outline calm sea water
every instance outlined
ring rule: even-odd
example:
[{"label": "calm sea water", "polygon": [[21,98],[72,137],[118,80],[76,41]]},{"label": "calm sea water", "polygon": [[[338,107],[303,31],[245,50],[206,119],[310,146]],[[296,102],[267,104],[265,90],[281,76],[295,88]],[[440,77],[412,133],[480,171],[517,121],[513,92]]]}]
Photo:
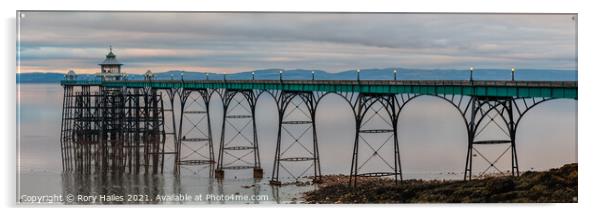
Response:
[{"label": "calm sea water", "polygon": [[[18,168],[19,172],[18,199],[32,195],[103,194],[124,195],[141,194],[153,197],[186,194],[193,196],[201,194],[204,199],[207,194],[233,196],[257,196],[263,201],[241,200],[226,200],[215,197],[198,201],[181,201],[174,198],[170,201],[160,202],[140,200],[140,203],[160,203],[164,204],[181,203],[191,204],[204,203],[285,203],[298,202],[303,192],[314,189],[314,185],[302,186],[290,185],[274,187],[267,184],[271,173],[276,141],[277,122],[275,103],[267,97],[261,97],[258,102],[257,121],[261,162],[265,174],[263,180],[253,180],[249,171],[226,172],[226,177],[222,182],[209,178],[210,170],[206,167],[185,167],[180,175],[176,176],[168,169],[160,175],[82,176],[62,173],[59,137],[60,131],[63,88],[57,84],[18,84],[17,119],[20,133],[18,137],[19,147]],[[466,154],[466,132],[460,115],[447,103],[433,97],[422,97],[409,104],[402,113],[398,128],[404,179],[462,179]],[[529,112],[519,127],[517,137],[517,148],[520,170],[544,170],[561,166],[567,163],[577,162],[577,124],[577,102],[573,100],[553,100],[540,105]],[[317,113],[317,128],[323,174],[349,174],[354,128],[353,115],[343,99],[336,96],[327,96],[321,103]],[[217,153],[221,124],[222,108],[218,98],[214,96],[211,101],[211,117],[215,148]],[[505,147],[487,147],[479,151],[489,159],[496,159]],[[504,154],[499,160],[497,167],[503,171],[510,170],[509,154]],[[488,165],[481,156],[475,156],[474,172],[483,171]],[[372,159],[365,166],[365,170],[376,170],[387,165],[382,161]],[[371,145],[377,147],[387,140],[373,139]],[[498,137],[500,132],[484,131],[485,136]],[[293,181],[292,177],[283,176],[282,181]],[[307,166],[291,167],[302,171]],[[82,205],[91,202],[81,200]]]}]

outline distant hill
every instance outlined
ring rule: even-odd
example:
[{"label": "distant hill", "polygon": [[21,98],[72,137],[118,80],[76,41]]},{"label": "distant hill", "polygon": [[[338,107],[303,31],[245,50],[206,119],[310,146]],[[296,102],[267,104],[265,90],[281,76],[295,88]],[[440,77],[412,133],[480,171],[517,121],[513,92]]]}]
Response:
[{"label": "distant hill", "polygon": [[35,72],[33,73],[17,73],[16,80],[17,78],[17,83],[54,83],[59,82],[64,79],[64,74],[58,73],[49,73]]},{"label": "distant hill", "polygon": [[[359,77],[363,80],[393,80],[393,69],[397,70],[397,80],[469,80],[469,73],[467,70],[445,69],[417,69],[395,68],[386,68],[382,69],[362,69]],[[577,81],[577,72],[573,70],[522,69],[516,72],[516,80],[523,80],[534,81],[538,80],[557,81]],[[171,71],[155,73],[155,78],[158,80],[181,79],[181,75],[186,80],[199,80],[203,79],[218,80],[225,79],[223,74],[208,72],[180,71],[175,70]],[[37,72],[33,73],[21,73],[17,74],[17,83],[59,83],[64,77],[64,73],[48,72]],[[479,69],[474,71],[473,78],[476,80],[511,80],[511,71],[503,69]],[[356,70],[349,70],[333,73],[320,70],[315,70],[315,79],[322,80],[356,80]],[[283,74],[283,79],[288,80],[307,80],[312,78],[311,70],[303,69],[296,69],[294,70],[286,70]],[[279,71],[282,69],[263,69],[255,71],[255,79],[262,80],[272,80],[279,79]],[[252,78],[252,71],[245,72],[231,73],[226,75],[226,79],[231,80],[247,80]],[[87,74],[80,74],[77,79],[84,80],[98,79],[93,75]],[[134,80],[142,80],[144,75],[138,74],[129,74],[127,79]]]}]

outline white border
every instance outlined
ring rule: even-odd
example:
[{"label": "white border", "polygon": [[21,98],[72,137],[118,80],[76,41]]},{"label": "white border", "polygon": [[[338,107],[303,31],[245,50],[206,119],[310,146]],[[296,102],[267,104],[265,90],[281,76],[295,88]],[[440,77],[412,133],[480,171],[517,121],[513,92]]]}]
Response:
[{"label": "white border", "polygon": [[[276,0],[233,1],[229,0],[214,1],[184,0],[171,1],[131,0],[101,0],[93,1],[59,0],[43,1],[22,0],[2,2],[2,46],[4,50],[0,59],[5,69],[1,72],[3,84],[1,90],[4,102],[1,108],[2,127],[0,131],[2,139],[2,193],[0,199],[3,206],[14,208],[3,212],[3,215],[30,214],[42,215],[51,213],[56,214],[74,213],[90,215],[126,214],[135,215],[159,214],[234,215],[262,214],[299,215],[347,215],[356,214],[373,215],[377,214],[406,215],[437,214],[441,215],[458,214],[503,215],[513,214],[526,215],[571,215],[593,211],[599,208],[600,181],[601,147],[598,126],[601,121],[600,116],[596,111],[602,110],[599,102],[602,92],[599,82],[602,82],[600,66],[600,26],[599,22],[602,18],[594,0],[587,3],[582,2],[551,0],[546,1],[494,0],[483,1],[469,0],[441,1],[426,0],[411,2],[398,2],[379,0],[364,1],[354,0],[341,1],[309,0],[280,1]],[[39,208],[27,209],[19,207],[15,208],[15,177],[16,145],[15,106],[16,96],[15,72],[16,10],[143,10],[230,11],[332,11],[375,12],[514,12],[579,13],[579,95],[578,124],[580,187],[578,204],[526,204],[412,205],[389,205],[301,206],[255,206],[247,207],[195,206],[203,209],[193,209],[183,206],[163,208],[159,206],[140,206],[145,208],[110,208],[103,206],[94,209],[70,208],[66,209],[56,208],[45,209]]]}]

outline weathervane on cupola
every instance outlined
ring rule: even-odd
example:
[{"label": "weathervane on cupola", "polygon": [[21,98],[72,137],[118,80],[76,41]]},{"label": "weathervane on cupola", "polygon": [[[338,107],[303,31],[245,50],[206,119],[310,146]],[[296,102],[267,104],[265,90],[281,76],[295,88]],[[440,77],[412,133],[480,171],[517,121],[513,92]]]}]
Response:
[{"label": "weathervane on cupola", "polygon": [[101,63],[99,64],[101,67],[101,71],[96,75],[100,77],[101,77],[102,80],[121,80],[122,78],[125,74],[121,74],[121,68],[122,64],[116,59],[116,55],[112,52],[112,47],[110,44],[109,48],[109,52],[106,56],[105,60]]}]

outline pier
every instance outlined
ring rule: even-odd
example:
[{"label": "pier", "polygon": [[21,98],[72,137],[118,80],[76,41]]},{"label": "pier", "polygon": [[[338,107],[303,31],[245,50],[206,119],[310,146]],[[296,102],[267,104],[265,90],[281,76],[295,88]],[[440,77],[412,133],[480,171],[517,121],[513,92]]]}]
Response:
[{"label": "pier", "polygon": [[[98,80],[78,80],[75,73],[68,74],[61,84],[64,88],[63,115],[61,130],[61,145],[64,171],[85,173],[102,172],[159,173],[163,172],[167,155],[174,155],[174,172],[179,172],[181,166],[210,166],[215,178],[224,178],[228,170],[248,169],[254,178],[263,178],[264,173],[258,151],[274,151],[274,156],[266,160],[274,165],[270,173],[270,184],[280,185],[282,175],[289,175],[296,179],[310,174],[319,182],[321,175],[319,141],[316,129],[316,111],[325,95],[336,95],[344,99],[353,112],[355,125],[354,142],[348,144],[353,150],[352,160],[349,164],[349,185],[355,185],[359,177],[388,177],[402,181],[402,167],[397,126],[400,113],[409,102],[423,96],[435,97],[450,104],[463,119],[463,124],[457,127],[466,127],[467,137],[464,179],[469,180],[491,170],[502,172],[495,165],[499,163],[511,163],[511,175],[517,176],[520,172],[516,146],[516,133],[521,120],[533,107],[554,99],[578,99],[577,81],[518,81],[456,80],[295,80],[186,80],[156,80],[150,71],[146,73],[143,80],[128,80],[120,71],[120,66],[111,51],[101,68]],[[276,149],[263,149],[258,141],[256,112],[258,98],[265,94],[275,102],[277,111],[273,117],[278,119],[277,141]],[[219,148],[215,153],[210,119],[209,100],[214,94],[220,97],[223,111]],[[479,146],[503,145],[508,147],[496,158],[487,158],[479,153]],[[388,171],[372,171],[363,166],[370,160],[384,160]],[[483,130],[490,127],[500,128],[503,132],[499,138],[493,139],[479,136]],[[480,155],[488,162],[486,170],[473,170],[473,155]],[[292,173],[286,167],[292,163],[309,163],[308,169],[301,173]],[[300,145],[306,150],[303,154],[291,155],[286,150],[294,145]],[[304,132],[300,135],[290,133],[291,128],[300,128]],[[511,161],[499,161],[503,154],[511,154]],[[386,124],[370,124],[375,120],[383,120]],[[172,140],[175,146],[165,146],[166,140]],[[295,113],[303,118],[291,118],[291,113]],[[386,146],[393,150],[381,150]]]}]

